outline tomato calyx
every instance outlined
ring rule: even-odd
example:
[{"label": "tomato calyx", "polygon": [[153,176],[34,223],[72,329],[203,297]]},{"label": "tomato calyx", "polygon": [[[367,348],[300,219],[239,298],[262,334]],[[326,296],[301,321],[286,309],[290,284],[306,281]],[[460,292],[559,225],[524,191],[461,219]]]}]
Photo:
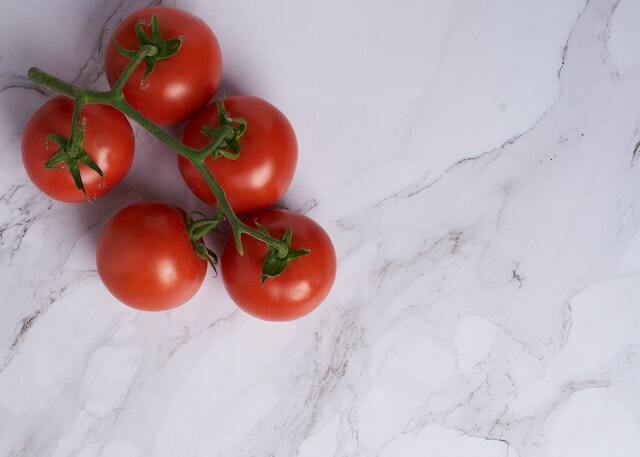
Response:
[{"label": "tomato calyx", "polygon": [[[136,22],[134,29],[140,48],[146,45],[153,46],[158,50],[152,55],[148,55],[143,59],[146,65],[143,81],[152,73],[158,61],[170,58],[178,53],[185,39],[181,36],[166,40],[161,37],[160,24],[158,17],[152,14],[150,21],[144,20],[140,20]],[[134,59],[138,53],[139,49],[126,49],[114,40],[114,45],[117,51],[122,55],[130,59]],[[150,35],[144,32],[143,25],[150,25]]]},{"label": "tomato calyx", "polygon": [[46,137],[45,143],[52,142],[58,145],[58,149],[44,164],[45,168],[50,169],[57,169],[61,168],[61,164],[66,164],[74,180],[76,187],[87,196],[80,172],[80,164],[88,165],[87,166],[103,177],[103,173],[99,166],[95,163],[84,149],[80,146],[75,145],[82,144],[83,130],[80,126],[78,130],[78,140],[74,143],[60,134],[49,133]]},{"label": "tomato calyx", "polygon": [[225,107],[224,98],[216,102],[219,118],[219,125],[215,128],[207,125],[203,126],[201,130],[202,134],[211,140],[205,149],[203,153],[206,157],[210,155],[215,159],[222,157],[232,160],[236,160],[240,154],[240,139],[246,131],[248,127],[246,120],[241,117],[232,118]]},{"label": "tomato calyx", "polygon": [[[206,245],[204,238],[207,234],[214,231],[220,233],[219,229],[219,225],[225,214],[218,210],[213,218],[207,218],[206,215],[198,211],[191,211],[185,215],[185,220],[188,235],[194,250],[197,256],[207,261],[217,274],[216,266],[218,262],[216,254],[210,249]],[[194,216],[201,217],[195,220]]]},{"label": "tomato calyx", "polygon": [[[307,248],[295,249],[291,249],[291,243],[293,232],[291,229],[286,229],[283,235],[282,240],[289,249],[284,257],[281,256],[278,250],[271,246],[270,245],[266,257],[264,258],[261,277],[261,282],[263,285],[268,278],[275,278],[281,275],[285,270],[291,261],[293,260],[310,254],[311,250]],[[267,228],[256,220],[254,222],[260,231],[266,235],[270,235]]]}]

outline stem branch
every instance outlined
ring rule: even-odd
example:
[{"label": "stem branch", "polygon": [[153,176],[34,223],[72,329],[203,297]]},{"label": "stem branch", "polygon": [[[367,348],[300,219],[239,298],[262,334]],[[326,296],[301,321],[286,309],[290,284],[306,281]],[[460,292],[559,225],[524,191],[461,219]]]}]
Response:
[{"label": "stem branch", "polygon": [[280,257],[286,257],[289,250],[288,246],[282,241],[265,234],[243,223],[234,212],[228,202],[224,190],[217,182],[213,176],[206,167],[203,159],[198,159],[192,162],[206,181],[217,200],[218,206],[225,214],[231,226],[238,250],[242,253],[242,247],[240,239],[241,235],[245,233],[261,241],[277,250]]}]

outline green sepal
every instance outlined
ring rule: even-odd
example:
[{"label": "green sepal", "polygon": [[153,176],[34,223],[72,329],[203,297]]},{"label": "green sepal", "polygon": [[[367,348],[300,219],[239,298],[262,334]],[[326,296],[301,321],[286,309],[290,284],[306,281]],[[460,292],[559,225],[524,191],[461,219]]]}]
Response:
[{"label": "green sepal", "polygon": [[[291,244],[293,233],[291,229],[287,229],[283,235],[282,240],[287,246],[289,249],[285,257],[280,257],[278,250],[270,246],[267,254],[264,259],[262,268],[261,281],[263,285],[268,278],[274,278],[280,276],[286,269],[291,261],[297,258],[310,254],[311,250],[307,248],[295,249],[291,249]],[[264,234],[269,235],[268,229],[256,221],[254,221],[258,230]]]},{"label": "green sepal", "polygon": [[53,133],[50,133],[46,135],[45,140],[45,144],[46,146],[46,142],[50,141],[58,145],[61,150],[67,147],[68,139],[65,137],[61,135]]},{"label": "green sepal", "polygon": [[237,138],[239,138],[244,134],[246,130],[248,125],[245,119],[241,117],[232,118],[226,109],[224,102],[224,99],[221,99],[216,102],[216,106],[218,111],[220,125],[231,125],[235,124],[234,128],[236,129],[237,133]]},{"label": "green sepal", "polygon": [[58,168],[59,164],[67,162],[67,152],[62,149],[52,155],[44,164],[45,168],[49,169],[53,169]]},{"label": "green sepal", "polygon": [[268,236],[270,236],[270,235],[267,228],[256,219],[254,219],[254,223],[259,231],[264,234]]},{"label": "green sepal", "polygon": [[[208,262],[217,274],[216,266],[218,262],[216,254],[210,249],[206,245],[204,238],[207,234],[213,231],[218,232],[218,227],[224,215],[222,212],[218,211],[214,217],[210,219],[204,214],[198,211],[192,211],[186,214],[185,220],[188,235],[196,255]],[[194,215],[201,217],[201,219],[195,219]]]},{"label": "green sepal", "polygon": [[73,160],[67,162],[70,171],[74,180],[76,187],[79,189],[87,196],[85,188],[80,174],[79,165],[77,160]]},{"label": "green sepal", "polygon": [[244,256],[244,251],[241,238],[243,232],[232,227],[233,231],[233,235],[236,249],[240,256]]},{"label": "green sepal", "polygon": [[217,275],[217,270],[216,265],[218,264],[218,260],[216,254],[203,243],[205,242],[200,242],[202,243],[194,244],[192,243],[194,250],[197,256],[208,262],[211,266]]},{"label": "green sepal", "polygon": [[216,127],[205,125],[201,128],[201,133],[212,141],[202,150],[205,156],[211,155],[215,160],[221,157],[231,160],[235,160],[239,157],[241,148],[240,139],[247,130],[247,123],[245,119],[240,117],[232,118],[227,111],[224,104],[224,99],[216,101],[219,119],[219,125]]},{"label": "green sepal", "polygon": [[215,231],[217,225],[217,221],[202,220],[195,222],[192,226],[191,232],[191,236],[195,238],[201,238],[211,231]]},{"label": "green sepal", "polygon": [[[150,21],[151,35],[147,35],[142,26],[147,22],[143,19],[137,21],[134,27],[136,38],[140,47],[147,45],[151,45],[158,49],[154,55],[145,56],[144,61],[146,66],[143,81],[153,72],[158,61],[167,59],[177,54],[181,48],[184,38],[180,36],[166,40],[162,38],[159,19],[153,14]],[[127,58],[132,59],[136,56],[138,49],[127,49],[123,47],[118,43],[114,41],[114,46],[119,53]]]},{"label": "green sepal", "polygon": [[[66,164],[73,178],[76,187],[87,196],[83,181],[81,177],[80,164],[86,165],[97,173],[103,178],[103,173],[101,169],[81,146],[74,156],[69,149],[71,146],[69,140],[63,136],[58,134],[50,133],[46,136],[46,141],[50,141],[58,145],[59,149],[45,162],[44,166],[48,169],[57,169],[62,162]],[[81,132],[80,136],[83,136]]]},{"label": "green sepal", "polygon": [[103,173],[99,166],[95,163],[84,149],[83,149],[80,154],[77,158],[78,160],[89,167],[97,173],[102,177],[103,177]]},{"label": "green sepal", "polygon": [[[143,30],[142,28],[142,24],[144,20],[140,20],[135,23],[134,28],[135,34],[139,44],[146,44],[149,40],[149,38]],[[152,30],[154,21],[152,16],[151,25],[152,23]]]},{"label": "green sepal", "polygon": [[131,59],[133,59],[136,55],[137,54],[136,50],[130,50],[123,47],[116,41],[114,41],[114,45],[117,51],[122,55]]}]

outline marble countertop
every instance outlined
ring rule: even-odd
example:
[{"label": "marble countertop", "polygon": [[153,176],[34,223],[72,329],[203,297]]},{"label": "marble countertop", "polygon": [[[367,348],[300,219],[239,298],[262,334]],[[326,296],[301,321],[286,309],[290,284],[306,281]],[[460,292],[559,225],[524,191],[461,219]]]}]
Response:
[{"label": "marble countertop", "polygon": [[213,26],[225,56],[222,94],[252,93],[270,100],[287,114],[299,135],[299,171],[282,205],[308,213],[328,230],[336,246],[340,265],[335,286],[325,303],[306,319],[286,324],[265,323],[240,312],[225,294],[220,279],[210,275],[194,299],[176,311],[152,314],[133,311],[113,300],[97,278],[94,255],[96,240],[109,217],[126,204],[142,199],[161,199],[191,208],[200,207],[179,177],[173,153],[138,128],[134,169],[113,193],[93,204],[71,205],[48,200],[28,181],[20,159],[20,137],[28,118],[48,97],[23,77],[33,64],[77,83],[104,88],[103,53],[109,35],[124,16],[147,3],[135,0],[4,1],[0,7],[0,288],[0,455],[61,457],[226,456],[628,457],[640,455],[640,27],[640,2],[632,0],[488,1],[459,0],[276,2],[184,0],[170,3],[196,13]]}]

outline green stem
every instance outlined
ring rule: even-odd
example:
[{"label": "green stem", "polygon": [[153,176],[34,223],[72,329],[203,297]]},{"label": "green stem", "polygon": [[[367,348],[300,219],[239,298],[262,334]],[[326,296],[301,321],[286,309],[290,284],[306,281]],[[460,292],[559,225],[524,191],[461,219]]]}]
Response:
[{"label": "green stem", "polygon": [[192,162],[206,181],[217,200],[218,206],[226,215],[231,226],[238,251],[241,255],[243,252],[241,241],[241,235],[245,233],[263,242],[277,250],[279,257],[283,258],[287,256],[289,249],[286,243],[263,233],[243,223],[234,212],[228,202],[224,190],[217,182],[204,163],[204,160],[199,159]]},{"label": "green stem", "polygon": [[147,119],[130,105],[123,99],[119,100],[113,100],[108,103],[111,106],[117,109],[141,126],[159,140],[180,154],[184,156],[192,162],[198,158],[200,154],[199,150],[196,150],[186,146],[177,140],[158,126]]},{"label": "green stem", "polygon": [[133,72],[142,61],[147,57],[154,56],[158,51],[158,47],[151,45],[143,45],[138,51],[133,59],[128,64],[122,72],[111,91],[114,94],[122,94],[123,89],[127,81]]},{"label": "green stem", "polygon": [[106,96],[110,92],[99,92],[81,88],[72,84],[67,83],[40,69],[36,67],[33,67],[28,70],[28,76],[30,80],[39,85],[46,87],[55,92],[73,99],[77,97],[79,93],[83,93],[87,98],[87,103],[97,103],[93,101]]},{"label": "green stem", "polygon": [[234,137],[234,131],[232,127],[228,126],[221,126],[215,131],[215,135],[212,140],[202,151],[205,156],[209,155],[220,148],[222,144]]},{"label": "green stem", "polygon": [[76,157],[81,153],[84,135],[84,129],[80,117],[82,109],[86,101],[86,97],[80,92],[76,97],[73,110],[71,123],[70,142],[68,151],[71,158]]},{"label": "green stem", "polygon": [[82,148],[82,129],[80,114],[83,106],[87,104],[101,104],[110,106],[118,110],[133,120],[162,142],[186,158],[196,167],[207,183],[216,198],[219,210],[223,212],[231,226],[238,251],[242,254],[241,234],[247,234],[263,242],[277,251],[279,257],[285,258],[289,252],[289,248],[286,243],[252,228],[241,221],[231,207],[224,191],[205,165],[205,159],[208,153],[218,148],[227,137],[222,134],[218,140],[202,149],[198,150],[185,146],[148,119],[126,102],[122,93],[125,83],[139,64],[148,56],[154,55],[157,51],[157,47],[150,45],[143,45],[124,69],[111,91],[95,91],[79,87],[65,82],[36,67],[28,69],[28,78],[38,84],[75,100],[75,104],[72,120],[71,140],[77,149]]},{"label": "green stem", "polygon": [[33,67],[28,70],[28,78],[35,83],[46,87],[57,93],[64,95],[70,98],[75,98],[81,89],[71,84],[65,82],[35,67]]}]

